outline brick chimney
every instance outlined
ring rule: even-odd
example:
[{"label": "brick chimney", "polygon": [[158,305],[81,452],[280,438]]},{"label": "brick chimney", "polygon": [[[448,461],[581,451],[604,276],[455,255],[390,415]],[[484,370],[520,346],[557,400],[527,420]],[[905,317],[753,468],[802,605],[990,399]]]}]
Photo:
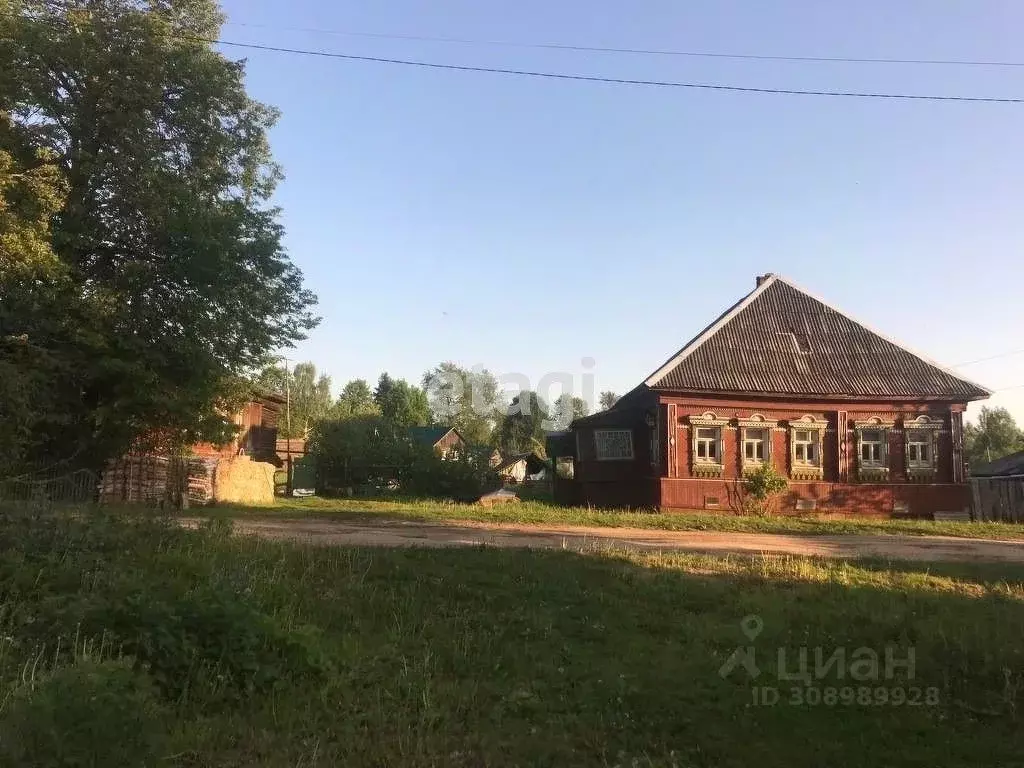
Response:
[{"label": "brick chimney", "polygon": [[756,287],[760,287],[764,282],[771,278],[775,276],[774,273],[764,273],[766,274],[756,276]]}]

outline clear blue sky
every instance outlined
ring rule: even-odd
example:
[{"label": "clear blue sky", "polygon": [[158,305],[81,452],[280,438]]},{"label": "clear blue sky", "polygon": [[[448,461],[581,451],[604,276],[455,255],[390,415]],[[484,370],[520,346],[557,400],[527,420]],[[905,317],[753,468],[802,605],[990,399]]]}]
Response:
[{"label": "clear blue sky", "polygon": [[[949,365],[1024,348],[1024,105],[887,101],[663,89],[455,72],[228,49],[232,57],[247,56],[249,92],[283,111],[271,142],[287,176],[278,193],[291,254],[320,298],[323,324],[289,357],[313,360],[339,384],[353,377],[375,379],[382,370],[416,381],[428,367],[447,359],[538,379],[547,371],[581,372],[581,358],[593,357],[598,388],[624,392],[641,381],[688,338],[753,286],[755,273],[776,271],[905,344]],[[469,0],[338,3],[321,0],[226,0],[225,40],[459,64],[768,87],[1024,97],[1024,67],[1007,68],[761,61],[591,53],[394,40],[294,31],[287,27],[528,42],[808,56],[1020,60],[1024,5],[1016,0],[825,3],[809,0],[642,0],[491,3]],[[1024,353],[958,369],[993,390],[1024,384]],[[1024,385],[992,398],[1024,422]]]}]

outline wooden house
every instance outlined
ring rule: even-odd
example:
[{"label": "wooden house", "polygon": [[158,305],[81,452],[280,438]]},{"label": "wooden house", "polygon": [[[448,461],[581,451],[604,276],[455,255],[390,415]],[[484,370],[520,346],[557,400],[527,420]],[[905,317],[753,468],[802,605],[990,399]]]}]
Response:
[{"label": "wooden house", "polygon": [[408,435],[414,442],[431,447],[442,458],[454,457],[460,453],[464,454],[467,447],[466,441],[455,428],[443,426],[428,426],[424,427],[408,427]]},{"label": "wooden house", "polygon": [[902,346],[775,275],[759,276],[755,289],[720,316],[607,411],[574,421],[569,431],[549,439],[548,455],[573,462],[573,478],[556,481],[556,499],[601,506],[739,510],[743,473],[767,461],[790,481],[781,511],[920,516],[969,508],[970,494],[965,478],[962,440],[964,412],[968,402],[989,397],[990,391]]}]

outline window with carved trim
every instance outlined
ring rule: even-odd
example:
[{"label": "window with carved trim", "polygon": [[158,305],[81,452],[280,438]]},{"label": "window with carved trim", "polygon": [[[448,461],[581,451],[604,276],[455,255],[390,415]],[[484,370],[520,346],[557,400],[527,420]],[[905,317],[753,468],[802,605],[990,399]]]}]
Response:
[{"label": "window with carved trim", "polygon": [[860,459],[862,466],[880,467],[885,464],[885,430],[879,429],[865,429],[860,432]]},{"label": "window with carved trim", "polygon": [[924,430],[907,430],[907,461],[909,466],[916,468],[922,467],[929,468],[934,465],[934,455],[931,432]]},{"label": "window with carved trim", "polygon": [[744,463],[760,463],[766,461],[769,455],[769,430],[765,428],[743,428],[743,459]]},{"label": "window with carved trim", "polygon": [[698,463],[718,464],[722,463],[721,454],[721,427],[696,427],[694,459]]},{"label": "window with carved trim", "polygon": [[796,465],[816,467],[820,465],[820,455],[819,446],[820,440],[818,430],[793,430],[793,460]]},{"label": "window with carved trim", "polygon": [[603,429],[594,431],[596,456],[597,460],[629,460],[634,459],[632,435],[632,430],[612,429]]}]

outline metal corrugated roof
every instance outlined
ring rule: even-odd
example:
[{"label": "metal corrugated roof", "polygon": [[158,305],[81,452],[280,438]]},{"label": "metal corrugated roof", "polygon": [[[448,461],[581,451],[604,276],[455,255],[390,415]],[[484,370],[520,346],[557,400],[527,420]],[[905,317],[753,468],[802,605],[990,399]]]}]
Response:
[{"label": "metal corrugated roof", "polygon": [[1024,451],[1022,451],[975,467],[971,467],[971,476],[980,477],[1017,476],[1024,475]]},{"label": "metal corrugated roof", "polygon": [[656,389],[781,395],[878,398],[889,397],[950,398],[967,400],[982,399],[992,393],[894,342],[774,275],[714,322],[645,382]]}]

